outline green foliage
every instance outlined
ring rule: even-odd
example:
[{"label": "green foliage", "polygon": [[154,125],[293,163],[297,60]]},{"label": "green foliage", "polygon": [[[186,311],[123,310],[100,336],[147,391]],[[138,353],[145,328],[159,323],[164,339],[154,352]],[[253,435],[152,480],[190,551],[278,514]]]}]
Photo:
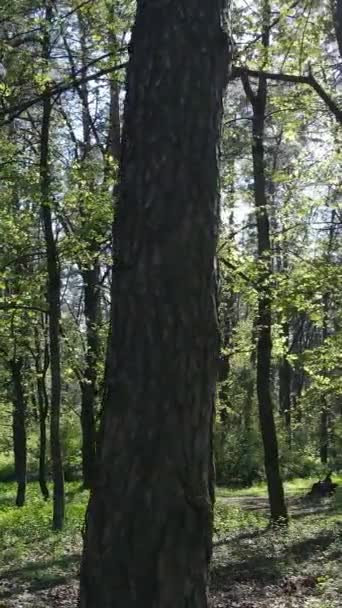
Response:
[{"label": "green foliage", "polygon": [[238,506],[233,506],[230,504],[224,502],[224,500],[218,500],[215,507],[214,528],[215,534],[219,537],[226,536],[234,532],[241,530],[253,530],[267,526],[268,519],[266,514],[255,511],[251,511],[249,512]]},{"label": "green foliage", "polygon": [[[88,496],[86,492],[81,492],[78,484],[67,484],[68,513],[65,527],[62,533],[52,533],[51,528],[52,506],[51,502],[44,502],[40,495],[38,484],[29,484],[27,494],[27,505],[20,509],[14,508],[15,484],[1,484],[0,511],[0,568],[3,576],[7,578],[12,573],[18,572],[20,580],[28,576],[38,587],[42,577],[61,582],[65,579],[66,573],[70,566],[69,558],[73,557],[73,562],[78,561],[74,554],[79,552],[81,543],[81,533],[85,507]],[[26,572],[24,567],[31,563],[31,568]]]}]

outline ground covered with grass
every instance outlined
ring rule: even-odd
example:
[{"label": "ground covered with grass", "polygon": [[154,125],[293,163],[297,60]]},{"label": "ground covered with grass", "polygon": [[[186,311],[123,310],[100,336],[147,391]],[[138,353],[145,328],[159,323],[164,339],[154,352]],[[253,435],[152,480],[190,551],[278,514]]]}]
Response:
[{"label": "ground covered with grass", "polygon": [[[339,478],[340,485],[335,498],[314,503],[302,500],[313,480],[297,480],[285,485],[291,520],[289,530],[269,530],[268,525],[268,509],[265,485],[260,485],[246,490],[218,489],[215,517],[214,555],[212,568],[211,605],[215,608],[342,608],[342,478]],[[67,484],[67,522],[63,533],[52,533],[51,528],[51,502],[43,503],[36,484],[28,484],[27,505],[21,509],[14,508],[15,485],[7,483],[0,483],[0,608],[69,608],[76,606],[78,573],[84,511],[88,494],[81,491],[78,483]]]}]

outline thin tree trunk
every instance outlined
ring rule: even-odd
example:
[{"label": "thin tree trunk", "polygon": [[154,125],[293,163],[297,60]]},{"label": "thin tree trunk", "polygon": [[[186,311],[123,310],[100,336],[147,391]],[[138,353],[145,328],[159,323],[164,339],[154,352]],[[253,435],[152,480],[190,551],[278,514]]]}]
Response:
[{"label": "thin tree trunk", "polygon": [[27,467],[26,421],[26,402],[23,387],[22,376],[23,358],[17,358],[10,361],[10,365],[12,377],[13,389],[13,439],[14,451],[15,473],[17,485],[16,506],[20,507],[24,506],[25,502]]},{"label": "thin tree trunk", "polygon": [[333,12],[333,18],[335,30],[336,38],[339,50],[340,57],[342,58],[342,0],[331,0],[332,4]]},{"label": "thin tree trunk", "polygon": [[46,423],[48,411],[48,407],[44,400],[44,391],[43,380],[38,379],[37,384],[39,415],[39,483],[42,495],[45,501],[49,499],[49,492],[46,477],[46,454],[47,440]]},{"label": "thin tree trunk", "polygon": [[[270,285],[271,269],[271,250],[265,188],[264,145],[263,147],[264,129],[265,101],[254,106],[253,125],[253,160],[255,195],[255,201],[257,220],[258,252],[259,259],[263,267],[260,278],[258,298],[258,327],[257,350],[257,391],[261,431],[263,440],[264,453],[271,517],[274,522],[287,521],[287,513],[282,482],[280,474],[277,436],[275,425],[270,383],[272,346],[271,335],[272,320],[271,315],[271,289]],[[266,80],[261,88],[266,87]]]},{"label": "thin tree trunk", "polygon": [[[100,266],[97,259],[98,253],[98,244],[89,242],[89,249],[92,255],[92,263],[86,267],[80,261],[79,266],[82,275],[84,288],[84,313],[86,324],[86,343],[85,370],[80,382],[81,392],[81,417],[82,439],[82,460],[83,482],[85,488],[91,488],[95,474],[96,448],[96,422],[95,417],[98,388],[97,377],[97,367],[100,354],[100,341],[98,333],[101,312],[99,283],[100,279]],[[94,131],[89,104],[89,97],[87,84],[83,83],[78,90],[82,105],[83,151],[82,160],[86,161],[91,148],[91,135]],[[87,77],[88,52],[86,23],[79,12],[78,18],[80,34],[81,47],[82,77]],[[110,103],[110,116],[112,117],[113,96],[111,92]],[[105,181],[108,176],[108,166],[105,158]],[[111,133],[111,124],[109,129]]]},{"label": "thin tree trunk", "polygon": [[[43,110],[41,134],[40,173],[41,201],[41,213],[43,221],[47,258],[49,321],[50,360],[51,380],[51,398],[50,431],[53,489],[53,529],[58,530],[62,529],[64,520],[64,478],[60,434],[61,381],[60,356],[60,340],[59,336],[60,328],[60,271],[57,248],[53,228],[51,208],[49,158],[49,139],[51,112],[51,99],[47,93],[43,101]],[[43,58],[48,61],[50,53],[50,43],[49,28],[52,17],[51,5],[47,3],[46,14],[46,28],[43,41]]]},{"label": "thin tree trunk", "polygon": [[291,417],[291,367],[287,357],[289,342],[289,327],[288,323],[283,323],[283,331],[285,339],[285,342],[284,346],[285,352],[282,357],[279,368],[279,403],[280,411],[284,419],[287,436],[288,444],[291,449],[292,442]]},{"label": "thin tree trunk", "polygon": [[39,338],[38,329],[35,327],[35,351],[34,355],[36,375],[38,409],[39,415],[39,483],[41,492],[44,500],[48,500],[49,494],[46,477],[46,455],[47,439],[46,424],[49,407],[48,396],[46,386],[46,375],[49,363],[48,348],[48,344],[44,344],[44,349],[43,364],[41,360],[41,348]]},{"label": "thin tree trunk", "polygon": [[[327,464],[329,455],[329,444],[330,440],[329,433],[330,409],[326,395],[323,394],[320,418],[320,427],[319,431],[320,441],[320,457],[322,464]],[[322,343],[324,344],[329,334],[329,319],[330,293],[326,292],[323,297],[323,316]],[[331,257],[335,234],[335,223],[336,209],[331,209],[331,216],[329,234],[327,249],[325,256],[326,261],[329,265],[331,261]]]},{"label": "thin tree trunk", "polygon": [[81,384],[81,394],[82,398],[81,409],[82,443],[82,459],[83,483],[85,488],[91,488],[95,477],[96,445],[95,407],[97,392],[97,367],[99,355],[99,340],[98,331],[100,302],[99,301],[99,266],[96,262],[94,267],[83,271],[82,273],[84,284],[84,313],[86,321],[87,353],[86,351],[86,364]]},{"label": "thin tree trunk", "polygon": [[217,0],[188,0],[187,5],[171,2],[161,5],[138,0],[136,23],[132,32],[121,163],[121,188],[116,218],[113,281],[112,338],[104,410],[101,421],[98,476],[88,507],[84,550],[81,569],[80,608],[126,608],[135,606],[161,608],[207,608],[207,585],[212,533],[213,498],[212,430],[218,349],[218,334],[215,295],[215,256],[219,215],[217,150],[222,93],[228,61],[226,38],[221,25],[222,2]]},{"label": "thin tree trunk", "polygon": [[[253,110],[252,128],[253,132],[252,155],[253,159],[254,193],[257,229],[258,255],[260,265],[259,279],[257,323],[258,328],[257,347],[257,391],[260,425],[263,442],[265,465],[272,522],[287,523],[287,512],[279,465],[278,445],[270,386],[272,345],[271,335],[272,323],[272,317],[271,310],[272,298],[270,281],[272,273],[270,230],[267,205],[264,148],[265,124],[265,115],[267,99],[267,82],[263,75],[259,77],[258,88],[256,94],[252,89],[247,75],[243,77],[243,83],[246,94],[251,103]],[[263,4],[264,21],[262,41],[266,53],[269,46],[269,5],[267,0]]]},{"label": "thin tree trunk", "polygon": [[320,459],[322,464],[327,464],[328,460],[329,438],[328,428],[329,420],[328,410],[325,397],[322,400],[322,408],[320,416]]},{"label": "thin tree trunk", "polygon": [[34,359],[36,376],[37,405],[39,426],[39,471],[38,476],[41,493],[45,501],[49,499],[49,492],[46,477],[46,452],[47,440],[46,423],[49,406],[46,385],[46,375],[49,364],[48,344],[45,340],[43,362],[42,357],[40,339],[38,328],[35,327],[34,335],[35,341],[35,348],[31,352]]}]

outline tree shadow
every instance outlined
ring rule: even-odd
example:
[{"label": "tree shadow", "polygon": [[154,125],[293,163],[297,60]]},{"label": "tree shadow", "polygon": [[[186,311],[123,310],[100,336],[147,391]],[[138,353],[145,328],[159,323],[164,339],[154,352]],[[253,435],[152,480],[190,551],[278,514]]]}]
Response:
[{"label": "tree shadow", "polygon": [[[77,576],[77,568],[80,558],[79,554],[74,553],[57,559],[51,559],[29,562],[20,568],[10,569],[3,573],[0,588],[0,600],[18,595],[22,590],[22,585],[26,591],[33,592],[48,589],[59,585],[68,583]],[[62,570],[56,572],[56,568]]]},{"label": "tree shadow", "polygon": [[[218,555],[218,562],[213,564],[212,575],[212,582],[213,588],[227,589],[231,587],[233,583],[256,583],[265,585],[276,584],[284,575],[284,563],[295,560],[296,564],[299,565],[310,560],[315,560],[315,555],[321,555],[333,545],[336,539],[336,530],[327,530],[316,535],[292,542],[282,544],[282,539],[286,537],[286,533],[274,534],[271,529],[267,528],[261,531],[255,531],[250,534],[247,533],[238,537],[227,539],[216,546],[219,552],[225,543],[227,547],[227,553],[223,561]],[[333,548],[334,555],[340,556],[341,550]],[[279,548],[276,552],[274,548],[279,542]],[[270,536],[266,537],[269,531]]]},{"label": "tree shadow", "polygon": [[7,495],[9,494],[1,495],[0,493],[0,509],[6,507],[15,507],[15,495]]},{"label": "tree shadow", "polygon": [[260,553],[257,553],[230,564],[218,564],[213,567],[211,579],[213,588],[219,588],[222,590],[229,589],[233,583],[248,583],[254,581],[262,582],[264,584],[270,584],[275,583],[278,579],[282,577],[282,571],[281,566],[278,561],[272,556],[268,557]]},{"label": "tree shadow", "polygon": [[313,555],[317,553],[323,553],[334,543],[336,539],[336,535],[333,530],[329,530],[321,533],[316,536],[310,538],[306,538],[290,545],[288,549],[288,553],[292,555],[291,556],[296,558],[296,562],[299,563],[307,561],[310,557],[312,559]]}]

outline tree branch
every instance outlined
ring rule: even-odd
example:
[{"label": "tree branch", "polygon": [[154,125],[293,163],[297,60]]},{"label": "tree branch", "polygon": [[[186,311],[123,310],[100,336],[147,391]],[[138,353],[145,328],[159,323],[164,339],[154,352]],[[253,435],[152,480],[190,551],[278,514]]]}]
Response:
[{"label": "tree branch", "polygon": [[322,87],[315,78],[311,72],[306,76],[271,72],[259,70],[253,70],[246,67],[233,67],[231,78],[232,79],[239,77],[246,80],[246,77],[252,77],[259,78],[262,76],[269,80],[299,84],[304,84],[309,86],[315,90],[315,91],[334,115],[337,121],[342,125],[342,111],[337,104]]},{"label": "tree branch", "polygon": [[0,303],[0,310],[23,310],[41,312],[45,314],[48,314],[48,310],[41,308],[41,307],[19,304],[12,302],[14,303]]},{"label": "tree branch", "polygon": [[6,109],[0,110],[0,126],[11,123],[16,118],[33,106],[43,101],[47,96],[51,97],[62,94],[62,93],[79,87],[80,85],[90,81],[95,80],[110,73],[124,69],[127,65],[127,61],[118,65],[105,68],[94,73],[78,79],[73,78],[57,83],[44,92],[21,103]]}]

